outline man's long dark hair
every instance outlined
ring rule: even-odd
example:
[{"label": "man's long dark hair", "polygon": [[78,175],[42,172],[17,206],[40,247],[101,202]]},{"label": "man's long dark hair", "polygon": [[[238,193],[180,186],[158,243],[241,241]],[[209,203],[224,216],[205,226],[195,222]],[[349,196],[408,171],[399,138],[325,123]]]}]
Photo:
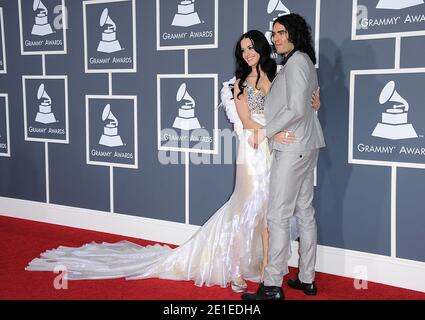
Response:
[{"label": "man's long dark hair", "polygon": [[250,30],[242,35],[238,41],[235,48],[236,66],[235,75],[237,79],[240,79],[238,86],[240,90],[238,97],[243,93],[245,86],[243,85],[247,77],[251,73],[251,68],[243,58],[242,53],[241,44],[240,44],[243,39],[250,39],[253,45],[254,49],[260,56],[259,62],[256,67],[257,73],[257,78],[255,86],[256,88],[260,78],[260,66],[263,73],[264,71],[271,82],[274,78],[276,73],[276,63],[271,57],[271,47],[263,33],[257,30]]},{"label": "man's long dark hair", "polygon": [[316,57],[311,33],[311,29],[303,17],[295,13],[290,14],[281,16],[276,19],[273,24],[279,23],[285,27],[288,33],[289,41],[293,43],[294,47],[294,51],[298,50],[307,54],[310,58],[314,65],[316,62]]}]

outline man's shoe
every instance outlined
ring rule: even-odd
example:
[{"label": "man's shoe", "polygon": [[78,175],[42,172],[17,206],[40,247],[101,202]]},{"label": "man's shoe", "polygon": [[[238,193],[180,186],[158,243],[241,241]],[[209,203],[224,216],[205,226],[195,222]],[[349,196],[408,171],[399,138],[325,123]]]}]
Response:
[{"label": "man's shoe", "polygon": [[298,277],[294,280],[290,279],[287,281],[288,286],[291,288],[304,291],[305,294],[311,296],[315,296],[317,293],[317,288],[314,281],[311,283],[304,283],[300,281]]},{"label": "man's shoe", "polygon": [[266,286],[265,287],[263,283],[261,283],[256,293],[246,293],[241,295],[242,300],[284,300],[284,294],[282,288],[277,286]]}]

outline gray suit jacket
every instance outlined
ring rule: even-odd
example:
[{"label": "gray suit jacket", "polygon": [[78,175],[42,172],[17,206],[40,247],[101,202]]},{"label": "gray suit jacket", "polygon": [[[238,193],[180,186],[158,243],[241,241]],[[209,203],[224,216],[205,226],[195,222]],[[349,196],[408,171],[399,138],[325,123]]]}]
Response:
[{"label": "gray suit jacket", "polygon": [[[291,56],[286,64],[277,74],[273,82],[265,101],[265,109],[266,123],[265,128],[271,150],[296,152],[310,150],[324,147],[325,143],[321,126],[316,113],[311,106],[311,96],[313,91],[318,85],[316,69],[308,55],[302,52],[298,51]],[[287,129],[295,133],[297,140],[295,143],[287,145],[276,142],[271,138],[282,129]]]}]

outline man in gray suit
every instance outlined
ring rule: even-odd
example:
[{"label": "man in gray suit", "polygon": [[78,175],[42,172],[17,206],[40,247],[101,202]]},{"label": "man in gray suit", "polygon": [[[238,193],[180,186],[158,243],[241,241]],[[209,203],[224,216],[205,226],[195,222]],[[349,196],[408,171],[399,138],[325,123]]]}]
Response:
[{"label": "man in gray suit", "polygon": [[[309,27],[303,18],[295,13],[276,18],[273,27],[272,40],[277,52],[284,56],[284,66],[275,77],[265,101],[266,126],[250,138],[254,147],[267,137],[274,155],[270,176],[270,188],[267,218],[269,237],[268,263],[266,267],[263,281],[256,293],[249,293],[242,295],[243,300],[265,300],[285,299],[282,287],[283,276],[288,273],[288,261],[290,257],[290,236],[289,231],[290,217],[296,215],[298,224],[300,237],[300,249],[299,273],[297,279],[287,281],[290,287],[301,290],[308,295],[314,295],[318,292],[314,282],[317,240],[317,230],[312,203],[314,188],[314,169],[317,163],[319,149],[325,146],[322,130],[317,115],[310,105],[310,98],[313,91],[317,86],[317,76],[315,66],[316,60]],[[274,137],[285,128],[293,132],[298,139],[292,144],[280,144]]]}]

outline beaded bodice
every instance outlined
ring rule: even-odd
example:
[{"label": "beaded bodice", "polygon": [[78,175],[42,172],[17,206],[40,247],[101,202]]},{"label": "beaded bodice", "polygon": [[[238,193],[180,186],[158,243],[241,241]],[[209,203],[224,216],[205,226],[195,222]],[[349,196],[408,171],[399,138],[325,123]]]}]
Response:
[{"label": "beaded bodice", "polygon": [[250,85],[250,84],[245,81],[244,85],[247,91],[247,96],[249,111],[250,109],[251,114],[263,114],[264,112],[264,108],[265,96],[260,90],[256,89]]}]

